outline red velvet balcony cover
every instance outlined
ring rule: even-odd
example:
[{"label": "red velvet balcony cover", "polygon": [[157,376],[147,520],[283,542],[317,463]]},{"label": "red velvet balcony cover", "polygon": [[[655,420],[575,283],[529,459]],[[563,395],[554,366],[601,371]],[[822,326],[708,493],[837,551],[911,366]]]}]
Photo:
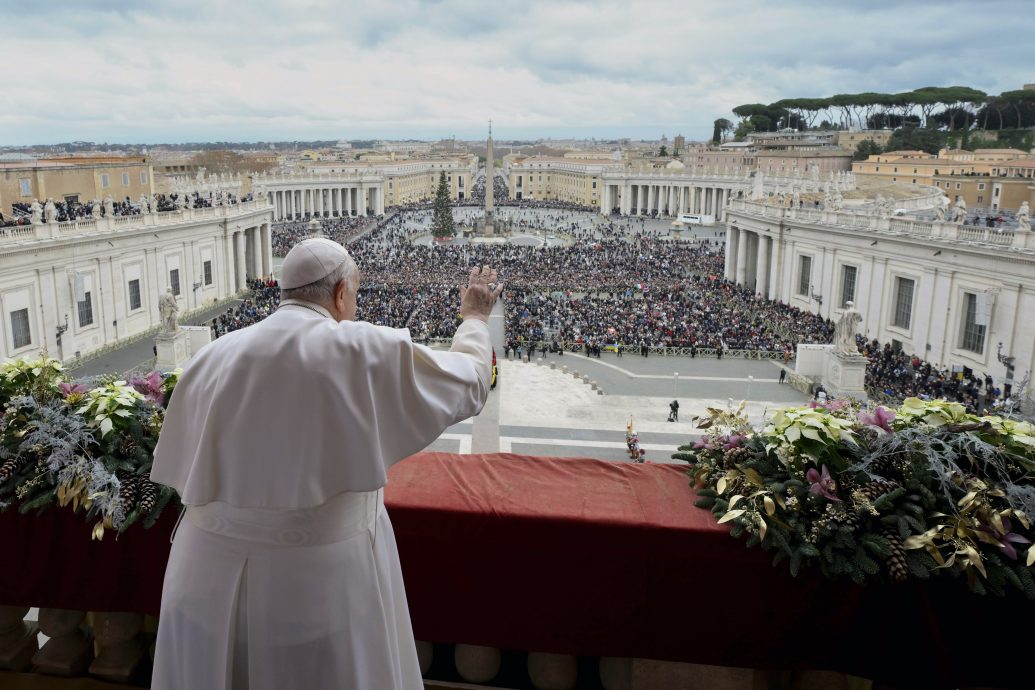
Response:
[{"label": "red velvet balcony cover", "polygon": [[[640,657],[759,668],[823,668],[924,687],[952,687],[969,684],[1032,687],[1024,663],[1033,604],[1019,598],[1000,600],[968,595],[962,582],[912,583],[903,586],[860,588],[806,574],[792,579],[783,565],[773,569],[768,553],[747,549],[705,511],[695,507],[683,467],[507,455],[467,456],[426,452],[393,467],[386,499],[399,544],[416,638],[565,653]],[[67,510],[50,509],[39,516],[0,512],[0,603],[99,611],[137,611],[156,615],[175,514],[170,510],[150,531],[134,527],[116,540],[111,533],[101,543],[89,541],[89,526]]]}]

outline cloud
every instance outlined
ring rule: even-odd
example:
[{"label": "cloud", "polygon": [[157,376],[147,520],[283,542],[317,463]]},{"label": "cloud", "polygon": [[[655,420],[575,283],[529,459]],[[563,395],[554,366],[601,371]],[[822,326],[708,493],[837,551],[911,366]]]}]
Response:
[{"label": "cloud", "polygon": [[341,2],[337,0],[207,0],[51,0],[35,3],[0,0],[7,55],[20,56],[5,85],[6,109],[0,116],[0,144],[44,143],[82,139],[138,142],[424,136],[480,137],[490,116],[501,139],[573,135],[655,137],[680,131],[695,139],[710,137],[712,121],[740,103],[858,91],[901,91],[925,85],[963,84],[993,92],[1018,88],[1032,77],[1024,59],[1035,22],[1025,0],[988,0],[984,2],[872,0],[862,3],[803,0],[696,3],[679,0],[595,1],[529,0],[519,3],[489,3],[479,0]]}]

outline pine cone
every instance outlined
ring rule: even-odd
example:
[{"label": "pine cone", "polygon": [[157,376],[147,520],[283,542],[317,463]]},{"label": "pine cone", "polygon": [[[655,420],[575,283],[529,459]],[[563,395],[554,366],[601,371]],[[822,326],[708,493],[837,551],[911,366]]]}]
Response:
[{"label": "pine cone", "polygon": [[877,443],[879,437],[879,433],[874,427],[863,427],[855,432],[858,441],[862,445],[868,448],[874,447]]},{"label": "pine cone", "polygon": [[0,484],[3,484],[13,477],[28,461],[28,457],[19,455],[9,459],[0,466]]},{"label": "pine cone", "polygon": [[139,447],[136,441],[130,437],[126,437],[119,445],[119,451],[122,456],[128,458],[134,458]]},{"label": "pine cone", "polygon": [[735,447],[724,452],[723,457],[723,467],[727,469],[733,469],[738,463],[746,461],[750,459],[752,455],[751,451],[747,448],[743,447]]},{"label": "pine cone", "polygon": [[880,456],[871,463],[871,469],[886,478],[896,477],[903,478],[908,467],[906,458],[902,455],[897,453],[884,456]]},{"label": "pine cone", "polygon": [[149,515],[153,510],[157,501],[157,486],[147,478],[142,477],[138,479],[138,486],[137,486],[139,497],[138,509],[142,515]]},{"label": "pine cone", "polygon": [[861,519],[853,506],[845,506],[843,510],[837,514],[837,518],[840,523],[850,528],[853,532],[857,530],[861,523]]},{"label": "pine cone", "polygon": [[139,478],[135,475],[125,472],[120,472],[116,474],[120,480],[120,490],[119,495],[126,513],[132,511],[136,504],[138,495],[138,488]]},{"label": "pine cone", "polygon": [[896,488],[897,483],[885,480],[877,480],[864,484],[853,492],[853,496],[858,495],[866,502],[872,503],[885,494]]},{"label": "pine cone", "polygon": [[897,582],[903,582],[907,579],[908,575],[905,552],[902,540],[895,529],[890,527],[886,527],[883,531],[883,535],[889,544],[891,553],[887,559],[887,563],[888,571],[892,579]]}]

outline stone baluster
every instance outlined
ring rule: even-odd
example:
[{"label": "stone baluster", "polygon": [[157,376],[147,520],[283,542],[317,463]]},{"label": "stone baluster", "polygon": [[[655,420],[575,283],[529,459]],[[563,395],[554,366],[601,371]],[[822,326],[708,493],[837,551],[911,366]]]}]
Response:
[{"label": "stone baluster", "polygon": [[94,634],[100,648],[100,653],[89,667],[90,673],[111,681],[125,683],[132,679],[148,655],[148,646],[140,635],[143,625],[143,615],[135,613],[96,613],[94,620]]},{"label": "stone baluster", "polygon": [[578,675],[578,667],[576,658],[572,655],[537,652],[529,652],[527,664],[529,676],[536,690],[573,690],[576,686]]},{"label": "stone baluster", "polygon": [[466,681],[470,683],[486,683],[494,678],[499,673],[502,660],[501,652],[498,648],[463,644],[457,644],[454,651],[454,662],[459,675]]},{"label": "stone baluster", "polygon": [[92,633],[82,627],[85,612],[72,610],[43,608],[39,613],[39,626],[42,633],[50,638],[34,656],[32,662],[40,673],[63,676],[77,676],[85,673],[93,657]]},{"label": "stone baluster", "polygon": [[431,667],[434,657],[434,647],[432,643],[418,640],[416,644],[419,666],[422,676],[426,675]]},{"label": "stone baluster", "polygon": [[632,690],[632,660],[628,658],[614,657],[600,657],[599,662],[599,673],[601,684],[605,690]]},{"label": "stone baluster", "polygon": [[37,634],[39,630],[37,623],[25,621],[24,618],[30,607],[0,606],[0,669],[21,671],[30,665],[33,655],[39,650]]}]

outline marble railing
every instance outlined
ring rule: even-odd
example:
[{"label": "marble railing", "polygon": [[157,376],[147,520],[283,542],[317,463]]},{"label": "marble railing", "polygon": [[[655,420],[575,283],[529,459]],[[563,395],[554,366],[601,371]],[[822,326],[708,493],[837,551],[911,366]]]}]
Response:
[{"label": "marble railing", "polygon": [[22,241],[30,239],[48,239],[80,235],[122,231],[143,227],[161,227],[184,224],[205,220],[231,218],[258,213],[272,208],[272,202],[266,199],[257,199],[252,201],[236,204],[213,207],[176,210],[149,214],[80,219],[56,223],[42,223],[37,225],[19,226],[0,228],[0,243],[7,241]]},{"label": "marble railing", "polygon": [[902,217],[881,217],[862,212],[824,210],[804,208],[788,208],[744,200],[732,200],[727,211],[767,219],[822,225],[846,229],[855,229],[878,234],[906,236],[941,242],[985,246],[992,248],[1008,248],[1015,251],[1035,254],[1035,233],[965,225],[943,221],[925,221]]},{"label": "marble railing", "polygon": [[[486,688],[514,687],[501,676],[526,676],[536,690],[574,688],[589,675],[596,675],[604,690],[674,690],[690,687],[708,687],[726,690],[780,690],[791,687],[869,687],[869,681],[835,672],[797,672],[797,683],[790,687],[784,680],[788,673],[620,657],[579,658],[573,655],[512,650],[468,644],[434,644],[418,640],[417,651],[426,690],[481,687]],[[80,611],[0,605],[0,687],[4,687],[9,672],[24,683],[29,675],[47,676],[46,687],[59,687],[64,677],[70,687],[79,687],[84,675],[129,687],[147,683],[157,620],[137,613]],[[447,680],[455,677],[468,684],[461,686]]]}]

